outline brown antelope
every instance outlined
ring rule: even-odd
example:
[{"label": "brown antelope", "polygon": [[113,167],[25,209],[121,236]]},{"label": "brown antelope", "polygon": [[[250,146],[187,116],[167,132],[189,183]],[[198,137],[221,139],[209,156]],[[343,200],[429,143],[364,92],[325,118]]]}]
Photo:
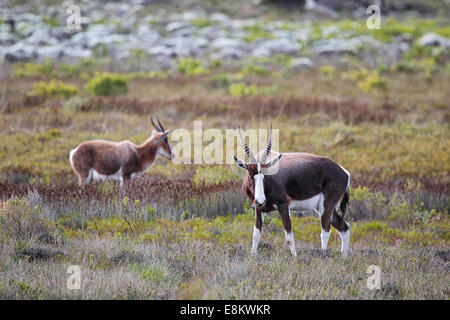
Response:
[{"label": "brown antelope", "polygon": [[[321,236],[322,250],[326,250],[331,230],[330,224],[337,229],[341,238],[341,252],[345,258],[348,254],[350,234],[350,226],[343,220],[349,198],[349,192],[350,176],[349,172],[329,158],[306,153],[281,153],[271,152],[272,138],[272,125],[266,149],[261,151],[256,158],[246,144],[239,129],[239,138],[242,146],[249,158],[250,164],[234,156],[235,163],[240,167],[247,170],[243,184],[243,189],[247,196],[253,203],[255,211],[255,222],[253,234],[252,253],[256,253],[261,233],[261,229],[265,213],[278,210],[280,214],[285,231],[286,241],[293,256],[297,256],[291,222],[290,210],[309,211],[313,210],[320,216],[322,229]],[[340,210],[341,214],[336,211]]]},{"label": "brown antelope", "polygon": [[84,186],[86,183],[109,179],[120,181],[121,186],[125,180],[133,179],[153,166],[159,155],[163,156],[170,160],[174,157],[171,147],[168,141],[168,135],[171,129],[165,130],[158,118],[158,127],[151,118],[152,125],[156,128],[148,139],[142,145],[136,145],[127,140],[119,142],[115,142],[102,140],[93,140],[84,142],[71,151],[69,157],[72,168],[79,178],[79,187]]}]

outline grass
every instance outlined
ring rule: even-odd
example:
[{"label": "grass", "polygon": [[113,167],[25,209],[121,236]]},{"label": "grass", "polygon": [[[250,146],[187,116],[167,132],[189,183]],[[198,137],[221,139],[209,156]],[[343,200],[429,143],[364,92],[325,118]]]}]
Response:
[{"label": "grass", "polygon": [[[250,255],[251,232],[253,225],[253,214],[248,201],[239,204],[242,195],[237,186],[222,182],[214,189],[196,189],[195,183],[175,179],[165,188],[169,180],[148,178],[122,189],[115,183],[96,184],[82,191],[61,181],[58,187],[55,177],[49,186],[35,184],[32,192],[25,183],[24,195],[3,200],[0,205],[1,257],[0,297],[6,299],[289,299],[448,299],[449,231],[448,209],[428,210],[421,204],[417,205],[417,197],[422,196],[424,187],[410,182],[403,192],[390,195],[372,191],[366,187],[352,188],[350,210],[347,219],[351,225],[351,249],[349,259],[343,259],[339,251],[340,241],[337,232],[333,230],[329,242],[328,257],[324,257],[319,248],[320,221],[317,217],[292,215],[298,258],[293,258],[285,246],[282,224],[277,212],[265,217],[262,241],[257,257]],[[371,265],[378,265],[382,271],[381,290],[367,290],[366,269]],[[81,290],[67,290],[67,265],[79,265],[82,273]],[[231,201],[219,206],[217,201],[206,202],[215,195]],[[223,189],[236,189],[235,201],[228,192],[223,193]],[[197,180],[203,177],[208,181],[208,171],[202,171]],[[181,204],[169,215],[169,205]],[[21,193],[17,184],[14,194]],[[415,191],[407,198],[407,190]],[[175,190],[172,197],[166,191]],[[189,204],[185,199],[196,200]],[[2,188],[2,195],[8,194]]]},{"label": "grass", "polygon": [[[59,298],[74,299],[179,299],[324,299],[447,299],[449,294],[447,253],[437,248],[432,249],[400,244],[375,248],[371,244],[353,243],[350,257],[345,261],[336,250],[336,245],[332,244],[329,258],[324,258],[317,250],[318,244],[298,243],[299,258],[293,259],[283,246],[279,232],[277,239],[264,234],[259,256],[253,257],[248,252],[249,236],[244,242],[234,241],[223,247],[212,241],[187,239],[176,242],[158,241],[135,243],[118,238],[92,236],[88,238],[71,239],[70,245],[65,246],[63,258],[32,262],[19,258],[8,258],[3,261],[0,294],[1,298],[40,299]],[[66,266],[74,263],[80,266],[82,273],[81,290],[67,290],[65,284],[67,279]],[[367,279],[366,270],[368,265],[378,265],[382,271],[381,290],[369,290],[366,286]],[[3,254],[14,254],[4,247]],[[37,278],[32,275],[42,275]]]}]

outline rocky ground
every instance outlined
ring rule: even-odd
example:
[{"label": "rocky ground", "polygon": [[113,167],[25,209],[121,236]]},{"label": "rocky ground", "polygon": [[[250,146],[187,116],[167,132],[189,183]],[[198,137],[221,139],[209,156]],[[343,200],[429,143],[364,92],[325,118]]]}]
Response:
[{"label": "rocky ground", "polygon": [[[2,15],[0,19],[0,59],[7,62],[35,60],[74,61],[85,58],[109,57],[120,68],[129,69],[129,60],[139,60],[139,70],[171,69],[180,57],[200,58],[206,62],[220,61],[231,64],[250,58],[268,58],[279,55],[285,55],[295,58],[290,65],[293,69],[311,68],[332,56],[350,55],[360,57],[367,64],[391,64],[399,61],[413,44],[450,49],[450,38],[434,33],[432,28],[420,28],[420,32],[399,29],[387,35],[379,31],[370,32],[365,26],[367,15],[362,7],[348,7],[354,10],[344,20],[330,1],[313,5],[298,8],[294,18],[287,13],[281,18],[271,19],[259,7],[266,8],[261,4],[242,5],[242,12],[224,14],[192,5],[181,8],[159,5],[149,1],[136,0],[129,3],[122,2],[82,1],[79,6],[81,10],[81,30],[71,30],[66,26],[70,15],[66,11],[70,3],[49,4],[44,1],[42,7],[36,2],[22,4],[17,1],[6,1],[1,6]],[[409,11],[403,15],[417,16],[419,12]],[[223,9],[218,5],[217,10]]]}]

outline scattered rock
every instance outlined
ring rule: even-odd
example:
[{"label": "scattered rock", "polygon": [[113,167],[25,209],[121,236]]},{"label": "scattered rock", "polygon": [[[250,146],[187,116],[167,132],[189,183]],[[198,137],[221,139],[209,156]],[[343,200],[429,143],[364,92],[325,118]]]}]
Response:
[{"label": "scattered rock", "polygon": [[281,54],[294,55],[298,55],[301,48],[301,46],[296,42],[291,41],[288,39],[272,39],[270,40],[264,40],[260,45],[261,48],[268,50],[269,51],[270,55]]},{"label": "scattered rock", "polygon": [[312,49],[314,53],[323,55],[336,54],[345,54],[349,53],[352,54],[356,54],[358,50],[355,42],[350,39],[329,39],[325,40],[320,40],[313,44]]},{"label": "scattered rock", "polygon": [[314,64],[313,63],[311,60],[311,59],[305,57],[301,57],[296,59],[292,62],[291,69],[293,71],[297,71],[301,70],[308,69],[312,68]]},{"label": "scattered rock", "polygon": [[58,59],[63,57],[64,53],[64,46],[62,45],[58,44],[56,45],[39,47],[37,50],[38,56],[43,59]]},{"label": "scattered rock", "polygon": [[[25,12],[26,4],[21,7],[22,13],[7,7],[3,13],[5,23],[0,24],[0,57],[10,62],[26,61],[36,59],[73,60],[92,57],[96,55],[107,55],[117,62],[127,62],[137,48],[148,53],[141,63],[142,66],[173,68],[173,58],[188,57],[228,60],[240,60],[250,57],[269,57],[281,54],[296,57],[301,56],[302,44],[307,44],[312,55],[328,55],[359,54],[369,61],[375,61],[376,57],[382,56],[387,64],[394,63],[402,58],[414,39],[409,35],[399,35],[388,44],[382,43],[369,36],[356,36],[349,31],[340,30],[337,26],[322,27],[323,38],[310,44],[315,34],[312,26],[284,21],[264,21],[258,18],[235,19],[222,13],[208,13],[199,9],[166,15],[160,14],[140,16],[137,12],[142,12],[148,0],[133,0],[133,6],[123,2],[110,2],[99,5],[97,0],[84,4],[80,30],[69,30],[65,25],[67,15],[51,5],[45,13],[54,20],[48,21],[45,16]],[[309,11],[334,16],[342,10],[357,10],[363,5],[357,1],[318,0],[306,2],[305,6]],[[429,32],[417,41],[419,45],[441,47],[446,48],[450,47],[450,39]],[[268,38],[258,37],[253,41],[247,41],[246,37],[253,32],[245,28],[261,25],[272,36]],[[292,71],[315,67],[310,58],[298,58],[293,62]],[[201,19],[207,23],[195,23]]]},{"label": "scattered rock", "polygon": [[3,46],[9,46],[13,45],[19,41],[19,38],[15,34],[3,32],[4,33],[0,33],[0,45]]},{"label": "scattered rock", "polygon": [[339,14],[331,7],[329,3],[325,5],[323,5],[314,0],[306,0],[305,7],[305,9],[309,10],[321,15],[328,16],[334,18],[338,18]]},{"label": "scattered rock", "polygon": [[209,16],[210,21],[215,22],[221,23],[221,24],[225,26],[229,26],[231,25],[231,21],[229,17],[223,14],[219,13],[214,13]]},{"label": "scattered rock", "polygon": [[417,43],[421,46],[429,46],[446,48],[450,48],[450,39],[437,35],[433,33],[427,33],[418,39]]},{"label": "scattered rock", "polygon": [[230,48],[226,48],[217,53],[212,56],[214,59],[225,60],[239,60],[243,58],[244,57],[244,53],[241,50],[237,49]]},{"label": "scattered rock", "polygon": [[38,54],[36,50],[35,46],[23,43],[24,42],[20,42],[8,48],[4,55],[5,60],[9,62],[20,62],[38,58]]},{"label": "scattered rock", "polygon": [[172,22],[168,24],[167,23],[166,30],[169,32],[173,32],[186,28],[193,26],[189,23],[181,21],[174,21],[176,22]]}]

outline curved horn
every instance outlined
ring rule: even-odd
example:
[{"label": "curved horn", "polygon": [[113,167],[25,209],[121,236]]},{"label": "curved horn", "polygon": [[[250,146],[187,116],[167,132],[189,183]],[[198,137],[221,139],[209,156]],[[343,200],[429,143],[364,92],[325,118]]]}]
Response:
[{"label": "curved horn", "polygon": [[159,118],[157,118],[158,123],[162,132],[166,131],[165,130],[163,126],[159,120]]},{"label": "curved horn", "polygon": [[268,141],[266,149],[266,152],[263,153],[261,157],[261,163],[265,163],[268,156],[271,150],[272,144],[272,124],[271,122],[270,132]]},{"label": "curved horn", "polygon": [[251,151],[245,142],[241,134],[240,127],[238,124],[238,133],[242,148],[243,148],[246,153],[249,157],[250,161],[250,163],[257,163],[256,159]]},{"label": "curved horn", "polygon": [[157,130],[159,132],[161,132],[161,128],[158,127],[155,123],[152,117],[151,116],[151,121],[153,125]]}]

